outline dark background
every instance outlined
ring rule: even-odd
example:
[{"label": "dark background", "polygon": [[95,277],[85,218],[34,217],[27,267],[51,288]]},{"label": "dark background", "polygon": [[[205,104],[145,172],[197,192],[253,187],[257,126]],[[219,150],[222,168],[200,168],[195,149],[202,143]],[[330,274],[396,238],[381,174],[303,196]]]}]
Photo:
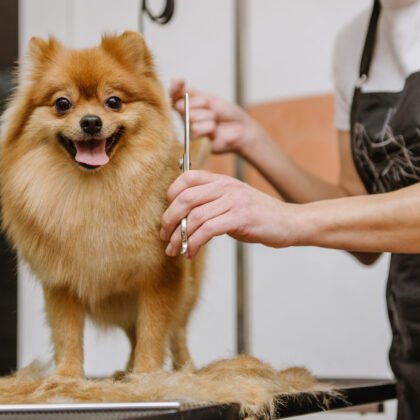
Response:
[{"label": "dark background", "polygon": [[[17,354],[17,285],[16,258],[7,243],[3,234],[0,234],[0,375],[8,374],[16,368]],[[18,0],[0,0],[0,113],[3,111],[6,98],[10,93],[13,68],[16,62],[18,54]]]}]

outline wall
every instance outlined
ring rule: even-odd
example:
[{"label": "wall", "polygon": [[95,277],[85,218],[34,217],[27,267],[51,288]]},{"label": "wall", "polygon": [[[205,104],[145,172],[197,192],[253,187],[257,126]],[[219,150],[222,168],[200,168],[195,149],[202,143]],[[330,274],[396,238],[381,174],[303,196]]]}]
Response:
[{"label": "wall", "polygon": [[[310,248],[274,250],[255,245],[249,247],[249,268],[251,284],[252,353],[279,367],[300,363],[322,376],[390,376],[386,355],[390,337],[384,300],[387,259],[386,255],[374,268],[363,268],[344,252]],[[331,51],[334,37],[340,26],[369,4],[369,0],[293,0],[250,0],[250,40],[248,100],[254,102],[331,92]],[[173,77],[185,77],[191,85],[230,99],[233,94],[232,2],[223,0],[181,0],[173,23],[164,29],[146,21],[145,31],[146,37],[155,54],[159,72],[165,84]],[[138,1],[132,0],[114,1],[110,0],[21,0],[21,52],[31,35],[55,34],[67,44],[79,47],[97,43],[102,32],[137,28]],[[211,243],[204,291],[192,322],[190,338],[193,355],[199,364],[234,353],[234,290],[233,241],[222,236]],[[43,325],[42,302],[38,287],[25,268],[21,266],[19,312],[20,340],[19,362],[22,366],[35,358],[44,358],[49,345],[46,329]],[[102,335],[89,328],[87,334],[87,373],[92,374],[106,374],[123,366],[127,344],[119,333]],[[353,419],[348,413],[342,418]],[[392,419],[392,414],[380,417]]]}]

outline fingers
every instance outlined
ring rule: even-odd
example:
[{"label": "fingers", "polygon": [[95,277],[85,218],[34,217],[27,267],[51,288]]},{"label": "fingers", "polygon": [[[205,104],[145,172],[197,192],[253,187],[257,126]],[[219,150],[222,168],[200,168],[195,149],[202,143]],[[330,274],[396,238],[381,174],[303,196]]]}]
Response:
[{"label": "fingers", "polygon": [[214,137],[216,128],[217,126],[215,121],[213,120],[206,120],[208,121],[204,121],[194,122],[191,126],[191,134],[194,139],[201,137],[210,137],[211,139]]},{"label": "fingers", "polygon": [[[193,138],[207,136],[211,138],[213,137],[217,126],[216,119],[216,114],[214,110],[210,108],[208,98],[204,94],[190,90],[190,98],[189,102],[191,134]],[[173,108],[183,117],[185,103],[183,95],[187,90],[185,86],[185,82],[182,80],[175,80],[171,82],[170,95],[172,99]]]},{"label": "fingers", "polygon": [[188,250],[187,257],[192,258],[197,254],[201,247],[208,243],[213,237],[222,235],[229,232],[232,228],[236,222],[234,220],[228,212],[212,219],[208,220],[204,223],[189,237],[188,245]]},{"label": "fingers", "polygon": [[[191,95],[189,100],[190,110],[190,115],[192,110],[197,109],[204,108],[208,108],[208,102],[207,98],[203,95],[198,93],[195,93],[191,92]],[[175,101],[174,102],[174,107],[177,112],[182,113],[184,112],[184,102],[183,96],[182,96]]]},{"label": "fingers", "polygon": [[171,186],[167,194],[170,205],[163,215],[161,222],[162,227],[160,235],[162,240],[170,240],[171,245],[167,247],[173,248],[167,252],[170,255],[175,255],[179,252],[181,244],[179,224],[182,218],[188,215],[187,231],[188,235],[194,234],[197,229],[209,219],[219,216],[228,210],[230,204],[229,200],[220,200],[225,191],[225,186],[229,184],[229,177],[204,171],[190,171],[181,175]]},{"label": "fingers", "polygon": [[[216,115],[214,111],[206,107],[206,102],[204,98],[195,97],[192,106],[190,104],[190,121],[191,135],[193,139],[206,136],[213,138],[217,126],[216,119]],[[182,116],[183,114],[184,100],[180,100],[174,105]]]},{"label": "fingers", "polygon": [[188,188],[196,186],[210,183],[218,180],[222,180],[225,176],[205,171],[199,170],[191,170],[179,176],[173,183],[170,187],[167,193],[167,198],[170,203],[183,191]]},{"label": "fingers", "polygon": [[196,138],[206,136],[212,137],[216,129],[216,115],[214,111],[209,109],[203,108],[199,108],[197,109],[193,109],[190,111],[191,133],[193,138]]},{"label": "fingers", "polygon": [[[199,227],[188,239],[188,246],[187,257],[192,258],[197,254],[201,247],[208,243],[212,238],[229,232],[234,222],[228,213],[224,213],[219,216],[208,220]],[[171,240],[166,249],[167,256],[175,256],[179,254],[181,247],[179,243],[175,243]],[[174,237],[180,237],[180,226],[174,233]]]},{"label": "fingers", "polygon": [[190,120],[194,122],[199,122],[211,120],[215,120],[216,119],[216,115],[214,111],[210,109],[200,107],[198,108],[192,108],[190,111]]},{"label": "fingers", "polygon": [[[228,203],[224,199],[219,198],[215,200],[194,208],[187,216],[187,235],[189,239],[202,225],[202,224],[209,220],[222,215],[227,212],[229,208]],[[178,226],[171,236],[167,249],[168,256],[174,256],[180,254],[182,243],[181,239],[180,226]]]},{"label": "fingers", "polygon": [[210,184],[206,184],[189,188],[180,193],[170,206],[168,208],[162,217],[161,226],[162,224],[161,237],[162,240],[169,240],[169,239],[179,223],[181,219],[188,215],[193,208],[200,206],[204,204],[218,199],[222,193],[219,188],[214,188],[214,185]]}]

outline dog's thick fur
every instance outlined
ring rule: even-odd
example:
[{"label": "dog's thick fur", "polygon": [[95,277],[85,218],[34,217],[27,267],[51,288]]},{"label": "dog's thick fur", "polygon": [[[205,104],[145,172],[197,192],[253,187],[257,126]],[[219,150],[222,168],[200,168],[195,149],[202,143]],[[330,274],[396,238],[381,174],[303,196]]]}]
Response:
[{"label": "dog's thick fur", "polygon": [[[67,49],[53,38],[46,40],[32,38],[28,56],[22,67],[19,84],[6,112],[2,123],[1,178],[2,222],[9,238],[19,253],[29,264],[42,283],[55,352],[56,374],[67,376],[83,376],[83,330],[86,315],[102,327],[119,326],[128,334],[133,351],[127,368],[135,372],[149,372],[162,367],[168,342],[175,369],[190,362],[186,339],[186,328],[189,315],[199,292],[202,267],[201,255],[191,261],[182,257],[170,258],[164,254],[165,243],[159,239],[160,219],[166,205],[166,190],[179,174],[177,160],[182,154],[182,147],[176,139],[170,116],[170,108],[155,72],[151,56],[140,34],[133,32],[126,32],[119,36],[104,36],[99,47],[81,50]],[[103,137],[109,137],[119,129],[123,129],[123,135],[109,157],[109,163],[90,171],[78,165],[59,141],[61,135],[71,139],[84,135],[80,130],[80,120],[84,115],[98,115],[103,123]],[[58,97],[69,97],[74,105],[69,112],[60,115],[54,105]],[[122,98],[122,109],[116,111],[103,106],[106,98],[114,95]]]}]

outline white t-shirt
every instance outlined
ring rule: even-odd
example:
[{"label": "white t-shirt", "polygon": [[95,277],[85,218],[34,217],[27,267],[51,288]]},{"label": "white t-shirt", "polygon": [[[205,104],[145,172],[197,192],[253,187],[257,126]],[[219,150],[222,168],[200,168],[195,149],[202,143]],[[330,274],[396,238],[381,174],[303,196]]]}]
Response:
[{"label": "white t-shirt", "polygon": [[[375,46],[368,79],[361,88],[363,92],[376,91],[397,92],[403,89],[405,80],[410,74],[420,70],[420,0],[381,0],[382,6],[377,28]],[[350,112],[354,89],[359,77],[359,67],[371,12],[372,8],[361,13],[341,30],[336,39],[333,56],[333,71],[336,99],[336,112],[335,121],[337,129],[350,131]]]}]

